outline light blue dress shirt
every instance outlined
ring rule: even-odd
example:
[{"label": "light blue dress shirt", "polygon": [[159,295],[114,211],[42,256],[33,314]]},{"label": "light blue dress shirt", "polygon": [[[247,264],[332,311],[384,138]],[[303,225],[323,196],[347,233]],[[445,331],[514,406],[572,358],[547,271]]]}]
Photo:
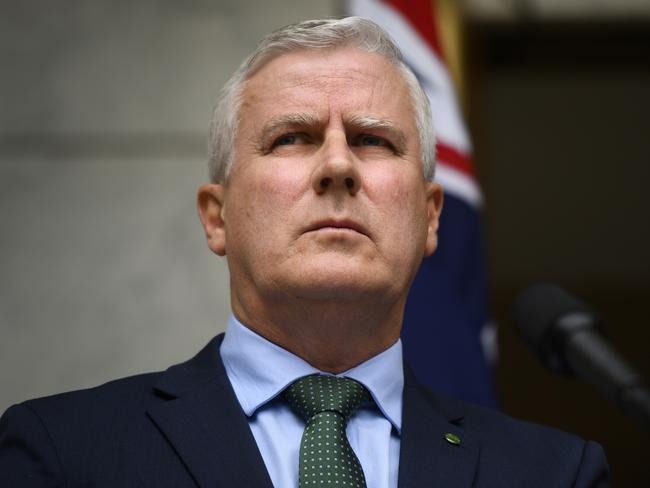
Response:
[{"label": "light blue dress shirt", "polygon": [[[298,488],[299,447],[305,423],[278,395],[290,384],[297,379],[315,373],[322,373],[294,354],[274,344],[247,328],[231,314],[220,350],[227,374],[239,402],[248,419],[254,437],[274,486],[278,488]],[[357,380],[369,390],[376,404],[362,407],[350,418],[347,427],[347,434],[350,444],[360,461],[366,478],[368,488],[397,488],[402,408],[402,395],[404,383],[401,340],[363,363],[339,375]]]}]

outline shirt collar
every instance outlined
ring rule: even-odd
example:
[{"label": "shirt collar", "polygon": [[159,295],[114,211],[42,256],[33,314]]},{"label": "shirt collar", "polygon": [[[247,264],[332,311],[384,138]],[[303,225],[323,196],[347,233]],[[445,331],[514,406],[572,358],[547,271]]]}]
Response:
[{"label": "shirt collar", "polygon": [[[249,329],[236,319],[234,315],[230,315],[220,353],[229,379],[240,404],[249,418],[261,407],[273,399],[298,378],[313,374],[328,374],[320,371],[299,357],[271,342]],[[400,433],[401,429],[402,407],[402,394],[404,381],[401,340],[398,339],[391,347],[351,369],[336,376],[352,378],[361,383],[368,389],[381,412]]]}]

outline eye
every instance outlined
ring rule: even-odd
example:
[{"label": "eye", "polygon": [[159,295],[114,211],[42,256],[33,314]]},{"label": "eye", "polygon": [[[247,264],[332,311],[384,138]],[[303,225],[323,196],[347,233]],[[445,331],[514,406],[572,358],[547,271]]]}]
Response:
[{"label": "eye", "polygon": [[377,136],[369,135],[363,135],[360,139],[360,145],[369,146],[386,146],[389,144],[382,138]]},{"label": "eye", "polygon": [[311,150],[314,146],[314,138],[309,132],[278,132],[274,134],[269,134],[260,141],[259,149],[260,153],[265,155],[272,154],[279,156],[284,156],[293,155]]},{"label": "eye", "polygon": [[352,139],[351,145],[356,146],[363,148],[377,148],[381,150],[389,150],[394,151],[394,145],[387,139],[381,136],[369,134],[360,134]]},{"label": "eye", "polygon": [[298,136],[295,134],[286,134],[281,136],[274,141],[273,146],[291,145],[295,144],[298,140]]}]

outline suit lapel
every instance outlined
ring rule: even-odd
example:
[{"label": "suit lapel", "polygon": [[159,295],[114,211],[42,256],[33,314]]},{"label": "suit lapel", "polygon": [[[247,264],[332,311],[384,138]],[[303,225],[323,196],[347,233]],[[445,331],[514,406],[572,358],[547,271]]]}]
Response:
[{"label": "suit lapel", "polygon": [[[405,382],[398,487],[403,488],[417,488],[430,486],[461,487],[468,487],[472,486],[479,454],[479,441],[462,428],[462,412],[445,412],[433,394],[425,390],[418,384],[409,369],[405,367]],[[459,446],[445,439],[445,434],[453,434],[461,440]]]},{"label": "suit lapel", "polygon": [[169,441],[199,486],[204,487],[227,486],[273,487],[245,416],[232,389],[219,355],[219,348],[223,335],[214,339],[197,356],[186,363],[172,367],[166,371],[155,389],[164,400],[152,405],[147,413]]}]

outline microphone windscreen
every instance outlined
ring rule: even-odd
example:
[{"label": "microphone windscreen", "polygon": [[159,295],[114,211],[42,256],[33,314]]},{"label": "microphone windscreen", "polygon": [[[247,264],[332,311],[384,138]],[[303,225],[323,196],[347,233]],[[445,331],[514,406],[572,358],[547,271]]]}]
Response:
[{"label": "microphone windscreen", "polygon": [[560,318],[568,314],[577,312],[589,315],[593,315],[592,311],[581,301],[574,297],[558,286],[545,283],[539,283],[531,286],[520,293],[513,304],[512,311],[512,319],[517,330],[527,345],[539,355],[547,347],[556,326]]}]

